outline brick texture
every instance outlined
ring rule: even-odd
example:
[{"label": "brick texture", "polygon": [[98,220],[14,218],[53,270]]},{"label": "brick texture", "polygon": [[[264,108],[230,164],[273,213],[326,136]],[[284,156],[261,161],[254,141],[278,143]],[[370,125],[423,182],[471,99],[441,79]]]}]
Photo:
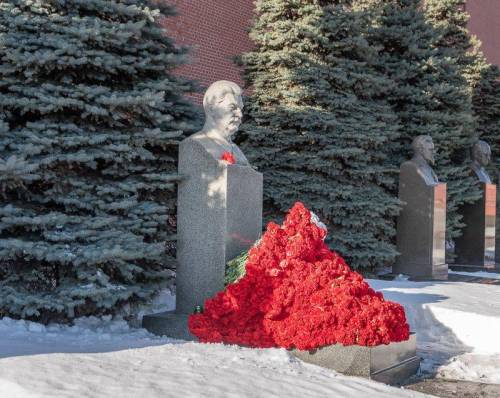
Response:
[{"label": "brick texture", "polygon": [[[165,0],[176,7],[179,15],[173,18],[167,18],[164,24],[169,34],[181,45],[188,45],[193,47],[190,63],[178,69],[176,73],[199,81],[201,86],[205,88],[214,81],[223,79],[230,80],[242,85],[241,71],[233,62],[234,57],[251,49],[252,45],[247,33],[253,14],[254,4],[253,0]],[[471,32],[477,35],[483,44],[483,49],[489,61],[500,65],[500,0],[469,0],[467,4],[467,10],[471,15],[469,26]],[[201,104],[202,93],[191,96],[195,103]]]},{"label": "brick texture", "polygon": [[469,23],[469,30],[481,40],[482,44],[482,49],[487,58],[490,63],[494,63],[500,66],[500,0],[468,0],[466,8],[471,16]]},{"label": "brick texture", "polygon": [[[233,61],[234,57],[251,49],[253,44],[248,37],[248,30],[253,14],[254,5],[252,0],[167,0],[171,4],[175,6],[179,15],[173,18],[167,18],[164,24],[169,35],[175,39],[177,44],[193,46],[190,63],[179,68],[177,74],[198,80],[203,89],[216,80],[231,80],[242,86],[241,71]],[[201,104],[203,93],[191,96],[196,103]]]}]

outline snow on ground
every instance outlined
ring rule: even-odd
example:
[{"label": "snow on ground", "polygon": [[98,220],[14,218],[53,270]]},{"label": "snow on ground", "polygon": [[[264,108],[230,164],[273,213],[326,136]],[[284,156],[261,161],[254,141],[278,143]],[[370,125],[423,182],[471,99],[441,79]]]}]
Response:
[{"label": "snow on ground", "polygon": [[[128,323],[123,320],[112,320],[109,315],[101,318],[91,317],[77,319],[72,327],[63,325],[53,324],[46,326],[36,323],[6,318],[0,319],[0,359],[7,357],[40,354],[63,353],[96,353],[113,351],[164,344],[165,340],[157,339],[144,329],[129,327]],[[168,290],[164,290],[158,296],[148,307],[139,312],[140,318],[146,310],[152,313],[175,309],[175,298]],[[0,373],[3,365],[0,361]]]},{"label": "snow on ground", "polygon": [[500,286],[494,285],[458,282],[412,282],[401,280],[393,281],[369,280],[370,285],[376,290],[381,290],[386,298],[403,304],[412,330],[417,332],[418,355],[423,358],[422,372],[445,378],[466,380],[500,384]]},{"label": "snow on ground", "polygon": [[[301,362],[282,349],[260,350],[214,344],[189,343],[156,337],[139,328],[131,328],[124,320],[105,318],[78,319],[73,326],[52,325],[48,326],[5,318],[0,321],[0,397],[17,398],[76,397],[212,397],[338,397],[421,397],[416,392],[390,387],[368,380],[343,376],[332,371]],[[425,374],[446,378],[496,383],[500,383],[500,286],[457,282],[411,282],[400,278],[396,281],[368,280],[374,288],[382,291],[387,299],[403,303],[412,329],[417,332],[418,354],[423,357],[422,369]],[[173,308],[174,297],[165,292],[147,311]]]},{"label": "snow on ground", "polygon": [[46,327],[32,323],[4,318],[0,323],[0,397],[12,398],[107,397],[163,397],[327,397],[425,397],[412,391],[391,387],[364,379],[344,376],[329,370],[304,363],[294,358],[285,349],[252,349],[216,344],[189,343],[152,336],[143,329],[132,329],[123,321],[91,318],[83,319],[72,327],[54,325]]},{"label": "snow on ground", "polygon": [[481,271],[472,272],[458,271],[451,271],[450,269],[449,274],[455,274],[483,278],[500,279],[500,273],[489,272]]}]

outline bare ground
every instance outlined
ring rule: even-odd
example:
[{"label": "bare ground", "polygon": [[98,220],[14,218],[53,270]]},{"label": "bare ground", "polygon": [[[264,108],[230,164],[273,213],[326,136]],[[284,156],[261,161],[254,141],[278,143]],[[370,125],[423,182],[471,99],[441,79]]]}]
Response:
[{"label": "bare ground", "polygon": [[496,384],[476,383],[475,382],[439,379],[422,379],[418,380],[413,383],[404,386],[404,388],[432,395],[443,398],[500,398],[500,385]]}]

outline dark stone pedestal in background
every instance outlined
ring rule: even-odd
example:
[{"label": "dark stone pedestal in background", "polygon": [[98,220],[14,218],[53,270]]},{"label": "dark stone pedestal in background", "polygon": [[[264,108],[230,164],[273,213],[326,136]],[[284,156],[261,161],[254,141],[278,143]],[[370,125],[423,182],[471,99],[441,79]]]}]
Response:
[{"label": "dark stone pedestal in background", "polygon": [[[500,270],[500,234],[496,233],[495,240],[496,241],[495,246],[495,256],[496,268]],[[498,174],[497,183],[498,181],[497,188],[497,198],[499,197],[498,194],[498,189],[500,185],[500,174]],[[497,216],[496,223],[497,226],[496,231],[500,226],[500,221],[498,217]]]},{"label": "dark stone pedestal in background", "polygon": [[426,180],[414,162],[410,161],[401,165],[399,191],[399,198],[403,203],[403,207],[397,223],[397,249],[400,254],[397,259],[392,272],[394,274],[404,274],[409,276],[413,279],[428,279],[447,280],[448,268],[445,259],[446,204],[446,183],[429,183],[429,179]]},{"label": "dark stone pedestal in background", "polygon": [[473,204],[469,204],[462,207],[460,211],[463,217],[463,221],[466,225],[463,230],[463,235],[455,241],[455,250],[456,258],[454,268],[461,266],[485,268],[495,268],[495,239],[496,217],[496,184],[481,183],[482,189],[482,196],[480,200]]}]

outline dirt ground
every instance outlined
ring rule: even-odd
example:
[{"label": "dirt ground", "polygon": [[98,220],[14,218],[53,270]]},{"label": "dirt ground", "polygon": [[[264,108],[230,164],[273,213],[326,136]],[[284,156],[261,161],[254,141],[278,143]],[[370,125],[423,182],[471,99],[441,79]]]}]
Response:
[{"label": "dirt ground", "polygon": [[489,384],[464,381],[437,379],[422,379],[404,386],[404,388],[421,392],[443,398],[500,398],[500,385],[496,384]]}]

